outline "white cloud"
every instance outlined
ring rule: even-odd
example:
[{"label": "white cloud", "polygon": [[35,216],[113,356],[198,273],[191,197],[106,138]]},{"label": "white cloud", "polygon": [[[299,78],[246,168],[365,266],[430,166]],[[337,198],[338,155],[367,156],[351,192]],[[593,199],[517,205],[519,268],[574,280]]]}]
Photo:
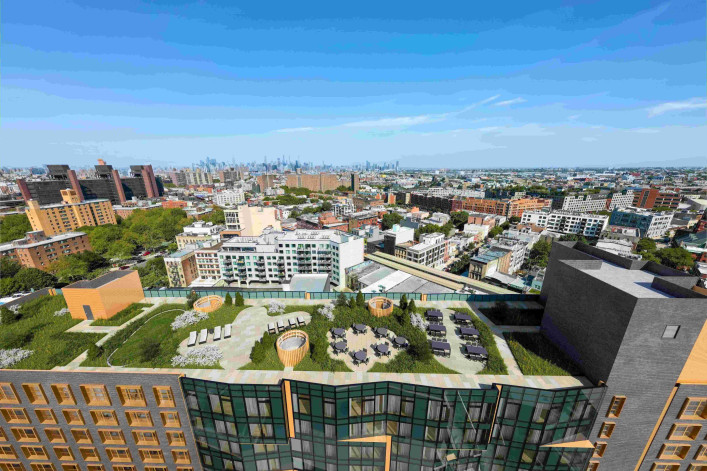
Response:
[{"label": "white cloud", "polygon": [[306,132],[314,131],[317,128],[311,127],[300,127],[296,128],[289,128],[279,129],[274,132],[283,133]]},{"label": "white cloud", "polygon": [[390,118],[385,118],[352,122],[344,124],[345,127],[389,127],[412,126],[437,121],[444,119],[447,115],[443,114],[441,115],[429,115],[409,116]]},{"label": "white cloud", "polygon": [[577,114],[576,115],[572,115],[568,117],[568,120],[573,121],[577,120],[581,115]]},{"label": "white cloud", "polygon": [[649,108],[648,109],[648,116],[651,117],[658,116],[668,112],[676,111],[680,112],[690,110],[703,108],[707,108],[707,100],[703,98],[693,98],[688,100],[672,102],[668,102]]},{"label": "white cloud", "polygon": [[495,103],[495,106],[508,106],[512,105],[526,102],[527,100],[521,97],[520,97],[512,99],[503,101]]}]

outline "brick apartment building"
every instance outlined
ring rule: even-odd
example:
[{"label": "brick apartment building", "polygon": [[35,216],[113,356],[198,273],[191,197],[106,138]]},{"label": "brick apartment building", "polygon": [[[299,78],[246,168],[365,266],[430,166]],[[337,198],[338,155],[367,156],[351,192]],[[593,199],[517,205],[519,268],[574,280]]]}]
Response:
[{"label": "brick apartment building", "polygon": [[82,232],[69,232],[52,236],[47,236],[41,231],[27,232],[25,238],[0,245],[0,257],[7,257],[19,263],[25,267],[46,270],[54,262],[67,255],[87,251],[92,249],[87,235]]}]

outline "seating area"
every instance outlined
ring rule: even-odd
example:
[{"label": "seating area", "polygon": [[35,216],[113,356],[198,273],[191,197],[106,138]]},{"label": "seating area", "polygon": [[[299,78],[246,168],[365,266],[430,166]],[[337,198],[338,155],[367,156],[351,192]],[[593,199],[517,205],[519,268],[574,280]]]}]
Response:
[{"label": "seating area", "polygon": [[232,334],[232,324],[227,324],[224,326],[217,326],[213,329],[203,329],[200,331],[191,331],[188,338],[187,347],[192,347],[198,344],[206,344],[210,335],[212,341],[218,341],[224,339],[230,338]]},{"label": "seating area", "polygon": [[397,336],[385,327],[371,328],[364,324],[354,324],[348,329],[339,327],[331,328],[329,332],[330,338],[330,347],[329,352],[333,358],[341,359],[355,371],[366,371],[370,362],[370,352],[376,357],[375,362],[387,363],[395,354],[394,349],[406,349],[410,344],[405,337]]},{"label": "seating area", "polygon": [[426,320],[431,324],[442,324],[443,320],[443,315],[441,311],[434,309],[430,309],[426,311],[425,316]]},{"label": "seating area", "polygon": [[268,333],[272,334],[276,334],[299,327],[306,325],[305,319],[301,316],[294,318],[290,318],[286,320],[278,320],[276,323],[274,322],[268,324],[267,329]]},{"label": "seating area", "polygon": [[450,343],[440,341],[430,340],[430,346],[432,350],[433,354],[447,357],[451,357],[451,347]]}]

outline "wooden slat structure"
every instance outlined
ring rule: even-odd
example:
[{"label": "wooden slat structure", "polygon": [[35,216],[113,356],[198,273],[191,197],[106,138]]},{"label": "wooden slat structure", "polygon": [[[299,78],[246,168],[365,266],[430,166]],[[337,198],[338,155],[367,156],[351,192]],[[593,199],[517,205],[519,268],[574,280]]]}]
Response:
[{"label": "wooden slat structure", "polygon": [[392,300],[385,297],[373,297],[368,302],[368,307],[369,311],[373,316],[378,317],[385,317],[390,315],[393,311],[394,304]]},{"label": "wooden slat structure", "polygon": [[210,295],[198,299],[194,304],[193,307],[194,310],[199,312],[208,313],[212,312],[216,310],[222,306],[224,301],[222,297],[217,295]]},{"label": "wooden slat structure", "polygon": [[[276,347],[279,359],[287,367],[294,367],[305,357],[309,350],[309,342],[308,335],[306,332],[299,330],[290,330],[281,335],[276,342]],[[299,347],[292,349],[286,349],[282,348],[286,341],[292,338],[299,338],[304,340]]]}]

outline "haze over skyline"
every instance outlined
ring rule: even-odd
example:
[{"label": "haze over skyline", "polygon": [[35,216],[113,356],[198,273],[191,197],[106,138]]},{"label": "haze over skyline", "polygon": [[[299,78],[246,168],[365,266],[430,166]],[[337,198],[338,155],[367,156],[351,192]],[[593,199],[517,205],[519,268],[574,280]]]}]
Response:
[{"label": "haze over skyline", "polygon": [[3,13],[0,166],[23,166],[62,162],[82,167],[102,158],[117,166],[148,162],[161,166],[185,166],[208,156],[220,161],[250,161],[287,155],[301,160],[336,164],[399,159],[403,167],[470,167],[628,165],[642,162],[707,161],[707,138],[705,86],[705,1],[635,2],[544,3],[541,11],[536,4],[458,4],[320,3],[240,6],[195,2],[121,2],[106,9],[102,2],[6,2]]}]

